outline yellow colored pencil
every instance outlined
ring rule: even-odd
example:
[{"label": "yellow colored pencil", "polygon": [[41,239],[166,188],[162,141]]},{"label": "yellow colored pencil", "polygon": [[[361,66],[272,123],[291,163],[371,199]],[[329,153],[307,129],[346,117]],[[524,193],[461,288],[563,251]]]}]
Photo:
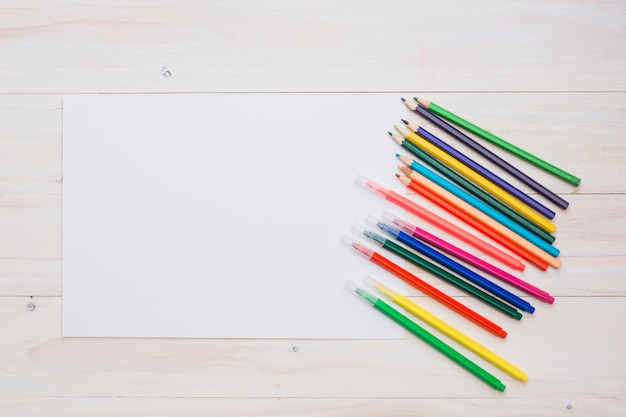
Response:
[{"label": "yellow colored pencil", "polygon": [[432,193],[443,199],[458,209],[464,212],[468,215],[505,239],[522,250],[533,255],[546,262],[551,266],[555,268],[560,267],[561,263],[559,260],[539,248],[477,209],[436,184],[420,174],[410,169],[409,167],[400,166],[398,167],[411,181],[415,181]]},{"label": "yellow colored pencil", "polygon": [[528,380],[528,376],[523,371],[458,330],[440,319],[402,295],[385,286],[379,282],[368,276],[364,280],[365,285],[377,291],[399,306],[468,349],[487,361],[513,377],[524,382]]},{"label": "yellow colored pencil", "polygon": [[453,157],[427,141],[405,127],[393,125],[403,137],[423,150],[466,177],[473,182],[502,201],[516,211],[543,229],[551,233],[557,229],[554,224],[511,195],[495,184],[482,176]]}]

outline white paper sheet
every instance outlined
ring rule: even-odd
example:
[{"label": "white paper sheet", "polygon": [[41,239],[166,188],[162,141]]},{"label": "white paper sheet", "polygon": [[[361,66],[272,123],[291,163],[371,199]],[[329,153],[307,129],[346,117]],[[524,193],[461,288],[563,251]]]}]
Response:
[{"label": "white paper sheet", "polygon": [[172,95],[72,95],[64,98],[63,179],[63,336],[97,337],[326,338],[375,338],[402,337],[402,329],[342,289],[347,278],[360,283],[367,273],[403,292],[403,282],[339,244],[342,234],[350,234],[354,222],[364,223],[366,216],[397,210],[392,204],[357,186],[353,180],[360,173],[403,193],[403,186],[394,178],[398,148],[386,135],[405,111],[397,95],[339,94],[178,94]]}]

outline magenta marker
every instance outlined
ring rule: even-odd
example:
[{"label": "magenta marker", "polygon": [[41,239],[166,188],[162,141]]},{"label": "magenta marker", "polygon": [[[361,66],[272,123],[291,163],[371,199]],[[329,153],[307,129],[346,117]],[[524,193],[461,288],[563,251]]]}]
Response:
[{"label": "magenta marker", "polygon": [[389,213],[385,213],[383,217],[383,221],[396,228],[452,255],[480,269],[485,272],[510,284],[536,298],[547,303],[554,303],[554,298],[549,293],[536,287],[531,284],[516,277],[486,262],[481,259],[446,241]]}]

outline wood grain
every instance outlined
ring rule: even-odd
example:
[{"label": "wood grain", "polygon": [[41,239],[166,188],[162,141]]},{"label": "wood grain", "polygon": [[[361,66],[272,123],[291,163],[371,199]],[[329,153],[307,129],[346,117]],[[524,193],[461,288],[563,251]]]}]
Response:
[{"label": "wood grain", "polygon": [[[620,383],[626,376],[621,333],[602,325],[626,314],[626,305],[621,297],[562,297],[552,306],[519,321],[509,320],[510,336],[503,340],[459,321],[449,321],[529,374],[528,383],[518,382],[449,340],[449,342],[505,382],[508,388],[504,393],[496,392],[414,337],[397,340],[272,340],[61,338],[61,301],[59,297],[5,297],[0,308],[1,329],[6,341],[2,353],[2,390],[7,396],[78,397],[171,397],[362,398],[430,398],[434,397],[483,398],[618,397],[623,394],[624,385]],[[429,308],[426,300],[419,299],[419,303]]]},{"label": "wood grain", "polygon": [[481,416],[496,416],[527,417],[533,415],[549,417],[569,417],[573,414],[582,415],[607,416],[615,415],[615,407],[622,408],[626,405],[623,400],[611,398],[583,398],[574,400],[567,397],[542,398],[534,399],[531,403],[525,399],[513,398],[449,398],[444,401],[438,398],[399,399],[395,398],[359,398],[337,399],[303,398],[139,398],[85,397],[56,398],[52,397],[28,397],[0,398],[0,406],[12,411],[14,417],[35,417],[54,416],[77,417],[96,414],[114,417],[168,415],[183,417],[203,417],[209,415],[218,415],[224,417],[236,417],[244,415],[253,415],[261,417],[285,417],[298,416],[335,417],[394,416],[398,415],[408,417],[467,415],[468,410],[481,410]]},{"label": "wood grain", "polygon": [[[0,7],[0,50],[10,52],[3,57],[0,91],[7,93],[146,92],[313,91],[507,91],[626,91],[626,77],[623,70],[626,5],[620,1],[535,1],[496,3],[486,0],[476,0],[470,6],[451,0],[434,3],[419,1],[340,1],[326,0],[307,3],[276,0],[258,2],[220,0],[204,4],[189,0],[177,2],[139,0],[124,3],[44,1],[21,2],[18,8],[9,2]],[[164,65],[172,76],[162,76]]]},{"label": "wood grain", "polygon": [[[619,1],[440,1],[435,3],[418,0],[292,2],[280,0],[145,1],[60,0],[0,1],[0,276],[0,416],[205,416],[483,416],[623,416],[626,405],[626,337],[622,335],[620,319],[626,315],[626,181],[623,173],[626,121],[626,3]],[[67,93],[213,93],[272,93],[375,92],[398,97],[398,119],[408,118],[437,134],[442,133],[402,106],[399,97],[423,96],[584,179],[576,188],[481,142],[572,203],[566,211],[557,210],[555,244],[562,252],[563,267],[542,272],[532,267],[516,274],[556,296],[553,306],[526,297],[538,310],[519,321],[510,320],[421,270],[407,268],[504,326],[510,335],[505,340],[497,339],[410,288],[409,297],[526,371],[531,379],[525,384],[476,359],[505,382],[508,390],[498,394],[412,336],[399,340],[340,340],[101,339],[61,338],[62,280],[62,96]],[[463,146],[443,135],[440,137],[524,190],[530,190]],[[389,154],[390,174],[391,182],[397,161]],[[372,132],[372,137],[389,140],[385,132]],[[408,196],[436,211],[419,196]]]}]

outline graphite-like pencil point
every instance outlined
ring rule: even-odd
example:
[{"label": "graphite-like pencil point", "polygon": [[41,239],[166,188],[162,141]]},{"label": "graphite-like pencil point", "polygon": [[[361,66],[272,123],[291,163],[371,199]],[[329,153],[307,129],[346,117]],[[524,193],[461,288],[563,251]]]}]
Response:
[{"label": "graphite-like pencil point", "polygon": [[407,120],[403,119],[401,119],[404,124],[407,125],[408,125],[409,122]]},{"label": "graphite-like pencil point", "polygon": [[407,100],[403,97],[401,97],[401,100],[404,102]]},{"label": "graphite-like pencil point", "polygon": [[387,133],[390,135],[388,136],[393,136],[393,133],[389,131]]}]

